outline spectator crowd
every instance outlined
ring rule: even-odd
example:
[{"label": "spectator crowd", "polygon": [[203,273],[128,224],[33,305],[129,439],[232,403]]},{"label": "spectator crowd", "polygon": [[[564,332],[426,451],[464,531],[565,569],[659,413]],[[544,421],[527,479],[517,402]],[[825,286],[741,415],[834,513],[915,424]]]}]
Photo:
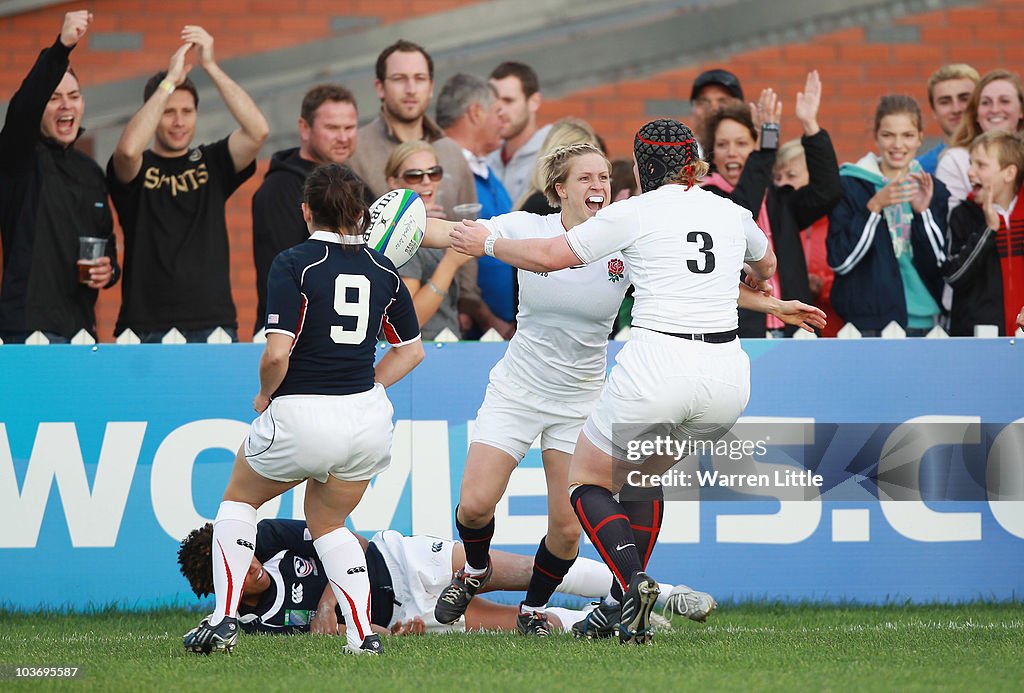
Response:
[{"label": "spectator crowd", "polygon": [[[864,336],[878,336],[894,321],[910,336],[925,336],[938,326],[953,336],[1012,335],[1024,321],[1024,206],[1018,202],[1024,179],[1024,90],[1017,74],[1001,68],[982,75],[966,63],[940,66],[927,82],[928,107],[944,137],[924,152],[924,113],[914,97],[897,93],[879,96],[867,153],[855,162],[839,164],[829,133],[817,119],[828,77],[812,70],[792,105],[769,88],[747,103],[740,80],[726,69],[707,70],[692,83],[690,122],[710,170],[701,185],[749,210],[779,259],[769,290],[776,298],[814,303],[829,315],[822,336],[833,336],[847,322]],[[142,342],[160,342],[173,327],[189,342],[205,342],[218,328],[237,342],[238,319],[231,292],[225,202],[253,173],[270,128],[255,102],[217,63],[214,38],[200,26],[184,26],[180,46],[142,88],[142,105],[127,124],[105,169],[75,147],[83,131],[85,100],[70,58],[93,18],[87,11],[68,12],[55,42],[43,50],[10,101],[0,138],[0,229],[3,251],[0,336],[4,343],[21,343],[38,331],[51,343],[67,343],[83,329],[95,338],[97,295],[120,284],[122,300],[114,334],[130,331]],[[421,196],[429,216],[448,219],[491,218],[517,209],[552,215],[537,162],[562,145],[587,143],[604,149],[600,134],[577,117],[542,125],[542,95],[536,72],[523,62],[502,62],[487,77],[456,73],[435,91],[433,60],[426,48],[400,39],[380,52],[374,70],[379,113],[361,128],[354,95],[341,84],[318,84],[307,91],[297,111],[298,145],[270,154],[270,166],[252,200],[252,235],[258,302],[255,331],[265,326],[267,273],[275,256],[309,237],[299,206],[305,177],[319,164],[337,163],[367,204],[391,188],[410,188]],[[452,250],[423,249],[399,271],[413,298],[423,336],[474,339],[491,330],[509,339],[516,330],[518,279],[516,270],[492,257],[472,258]],[[195,144],[200,94],[188,73],[203,69],[236,125],[215,142]],[[774,316],[740,309],[740,337],[789,337],[795,330]],[[612,168],[612,202],[638,193],[632,161],[619,160]],[[791,113],[802,134],[797,140],[779,141],[783,113]],[[121,261],[113,231],[115,212],[123,233]],[[628,293],[615,329],[630,324]]]}]

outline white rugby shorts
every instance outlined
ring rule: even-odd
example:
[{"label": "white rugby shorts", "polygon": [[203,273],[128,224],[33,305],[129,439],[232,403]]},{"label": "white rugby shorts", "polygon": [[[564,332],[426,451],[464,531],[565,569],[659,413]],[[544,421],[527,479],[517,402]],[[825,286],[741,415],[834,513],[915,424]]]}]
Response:
[{"label": "white rugby shorts", "polygon": [[407,537],[394,530],[385,530],[374,535],[370,540],[379,549],[390,573],[396,602],[389,628],[399,620],[406,622],[417,616],[422,617],[428,632],[452,632],[465,630],[465,618],[459,619],[455,624],[440,624],[434,617],[434,610],[438,597],[449,584],[453,574],[452,555],[455,542],[424,535]]},{"label": "white rugby shorts", "polygon": [[269,479],[286,482],[311,478],[325,483],[329,475],[344,481],[361,481],[370,479],[386,469],[390,464],[393,424],[393,409],[382,385],[376,384],[371,390],[351,395],[288,395],[275,398],[270,405],[252,424],[245,445],[244,453],[253,470]]},{"label": "white rugby shorts", "polygon": [[506,379],[496,380],[492,379],[487,386],[485,398],[478,412],[470,442],[483,443],[502,450],[520,462],[539,435],[542,450],[552,449],[572,454],[583,424],[596,403],[599,393],[594,393],[594,399],[572,402],[546,399]]},{"label": "white rugby shorts", "polygon": [[658,431],[682,439],[709,437],[713,431],[728,428],[739,418],[750,395],[749,360],[738,339],[720,345],[688,340],[634,327],[629,340],[619,353],[599,401],[582,429],[588,439],[602,451],[620,460],[628,460],[626,449],[630,440]]}]

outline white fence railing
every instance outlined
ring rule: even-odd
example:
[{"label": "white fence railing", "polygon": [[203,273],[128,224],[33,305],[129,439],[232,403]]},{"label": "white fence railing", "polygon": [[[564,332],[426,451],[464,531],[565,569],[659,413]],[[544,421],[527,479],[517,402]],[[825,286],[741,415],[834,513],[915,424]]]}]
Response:
[{"label": "white fence railing", "polygon": [[[881,331],[880,339],[906,339],[906,331],[894,321]],[[973,335],[978,338],[999,338],[999,327],[995,325],[977,325]],[[851,323],[847,323],[835,336],[839,339],[862,339],[861,332]],[[211,344],[229,344],[233,342],[226,331],[218,327],[205,342]],[[180,331],[172,327],[160,341],[164,344],[185,344],[186,340]],[[72,338],[70,343],[76,345],[94,345],[97,341],[83,328]],[[115,343],[119,345],[139,344],[140,340],[132,330],[126,329],[116,338]],[[24,343],[27,345],[50,345],[49,339],[42,333],[37,331],[31,334]],[[443,343],[458,342],[460,338],[446,328],[431,341]],[[480,338],[480,342],[500,342],[506,340],[492,327]],[[942,327],[936,326],[923,338],[930,339],[950,338]],[[613,341],[628,341],[630,337],[630,327],[625,327],[613,336]],[[793,339],[818,339],[817,334],[799,330],[793,335]],[[252,337],[252,343],[266,343],[266,332],[262,329]],[[1024,337],[1024,330],[1017,328],[1014,337]],[[773,338],[769,332],[764,336],[769,339]]]}]

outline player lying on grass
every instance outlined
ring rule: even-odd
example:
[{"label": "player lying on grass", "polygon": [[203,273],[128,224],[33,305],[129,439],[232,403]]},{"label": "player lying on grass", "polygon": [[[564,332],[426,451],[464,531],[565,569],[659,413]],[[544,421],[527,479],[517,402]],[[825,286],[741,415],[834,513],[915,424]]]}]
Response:
[{"label": "player lying on grass", "polygon": [[[444,626],[435,620],[432,609],[438,596],[447,585],[453,571],[464,565],[465,555],[463,544],[428,536],[405,537],[394,530],[376,533],[369,542],[362,540],[371,590],[371,626],[377,633],[403,634],[460,630],[516,630],[517,607],[479,599],[471,602],[464,622]],[[244,582],[239,611],[241,628],[249,633],[337,633],[339,624],[334,593],[330,588],[304,521],[266,518],[257,524],[256,552]],[[212,527],[209,523],[189,534],[179,549],[177,562],[198,597],[213,592],[210,550]],[[612,575],[601,562],[579,558],[560,586],[559,592],[597,599],[605,594]],[[493,551],[494,575],[486,590],[526,590],[534,563],[531,556]],[[711,596],[682,585],[661,585],[665,609],[696,621],[704,621],[716,604]],[[551,627],[565,631],[585,617],[586,611],[554,608],[549,611]]]}]

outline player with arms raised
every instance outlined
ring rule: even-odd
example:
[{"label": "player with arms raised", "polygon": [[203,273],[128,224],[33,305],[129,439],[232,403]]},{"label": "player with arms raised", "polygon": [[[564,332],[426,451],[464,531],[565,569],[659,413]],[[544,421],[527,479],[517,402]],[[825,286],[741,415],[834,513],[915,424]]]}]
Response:
[{"label": "player with arms raised", "polygon": [[[305,183],[302,211],[311,235],[307,241],[278,255],[268,275],[267,341],[260,365],[260,389],[253,406],[259,414],[238,454],[214,524],[212,552],[216,610],[183,638],[186,650],[194,652],[231,651],[237,641],[237,609],[256,543],[256,509],[307,479],[304,510],[313,543],[348,624],[346,652],[380,654],[380,638],[370,630],[370,592],[365,556],[355,536],[343,524],[360,500],[372,477],[389,467],[393,409],[383,389],[409,373],[424,357],[413,301],[390,260],[365,246],[363,234],[369,218],[365,204],[341,166],[331,164],[315,168]],[[392,348],[374,365],[377,336],[382,330]]]},{"label": "player with arms raised", "polygon": [[643,571],[656,541],[663,512],[660,486],[637,500],[621,503],[613,497],[621,485],[613,473],[617,461],[627,461],[622,426],[634,437],[648,433],[645,427],[668,422],[673,433],[684,435],[726,428],[737,420],[749,397],[749,361],[737,338],[738,278],[745,265],[751,278],[764,282],[775,272],[775,259],[766,238],[747,211],[694,185],[708,168],[699,158],[695,136],[686,125],[670,120],[656,120],[642,127],[634,139],[637,176],[644,194],[612,205],[565,233],[530,239],[501,237],[485,225],[469,221],[456,225],[451,234],[453,248],[474,255],[488,254],[524,270],[550,272],[601,260],[613,253],[622,253],[635,288],[632,333],[576,443],[569,471],[570,502],[582,526],[617,580],[619,606],[607,601],[592,612],[582,630],[601,630],[618,622],[620,642],[650,642],[649,615],[659,593],[658,584]]}]

